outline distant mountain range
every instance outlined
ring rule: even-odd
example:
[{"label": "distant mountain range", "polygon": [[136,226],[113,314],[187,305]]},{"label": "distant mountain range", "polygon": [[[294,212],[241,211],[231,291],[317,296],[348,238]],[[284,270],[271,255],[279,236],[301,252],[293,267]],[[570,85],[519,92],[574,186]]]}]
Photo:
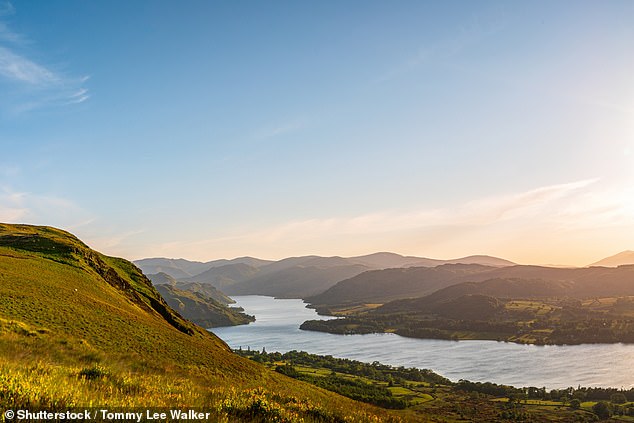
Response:
[{"label": "distant mountain range", "polygon": [[368,255],[347,258],[339,257],[304,256],[287,258],[277,261],[270,261],[249,257],[238,258],[231,260],[218,260],[207,262],[194,262],[182,259],[153,258],[139,260],[134,263],[147,274],[164,273],[181,282],[191,282],[210,284],[229,295],[266,295],[281,298],[304,298],[322,293],[340,281],[353,277],[367,271],[382,269],[397,268],[433,267],[446,264],[476,264],[501,267],[515,265],[508,260],[482,255],[478,255],[448,260],[440,260],[420,257],[404,256],[387,252],[381,252]]},{"label": "distant mountain range", "polygon": [[[549,286],[545,293],[558,286],[555,282],[574,281],[576,292],[591,295],[593,291],[592,286],[582,282],[585,278],[598,284],[597,273],[601,273],[601,287],[613,287],[615,294],[623,293],[623,282],[612,279],[614,275],[609,268],[634,263],[634,251],[626,251],[594,263],[590,268],[564,268],[518,265],[505,259],[481,255],[445,260],[408,256],[385,252],[347,258],[341,257],[302,256],[273,261],[249,257],[243,257],[230,260],[215,260],[204,263],[179,259],[157,258],[145,259],[134,262],[147,274],[165,273],[179,282],[178,288],[184,288],[183,283],[191,283],[190,288],[200,292],[202,286],[211,285],[227,295],[265,295],[280,298],[303,298],[312,304],[323,305],[354,303],[385,303],[392,300],[421,297],[453,285],[469,282],[482,282],[488,280],[531,280],[526,289],[541,280]],[[515,285],[508,282],[507,287]]]},{"label": "distant mountain range", "polygon": [[149,258],[138,260],[134,262],[145,274],[155,274],[163,272],[177,279],[188,278],[202,273],[212,268],[228,265],[237,264],[245,264],[256,268],[263,265],[271,263],[271,261],[258,259],[249,257],[243,257],[230,260],[223,259],[206,262],[191,261],[183,259],[153,258]]},{"label": "distant mountain range", "polygon": [[628,250],[603,259],[590,265],[591,266],[596,266],[615,267],[623,265],[634,264],[634,251]]}]

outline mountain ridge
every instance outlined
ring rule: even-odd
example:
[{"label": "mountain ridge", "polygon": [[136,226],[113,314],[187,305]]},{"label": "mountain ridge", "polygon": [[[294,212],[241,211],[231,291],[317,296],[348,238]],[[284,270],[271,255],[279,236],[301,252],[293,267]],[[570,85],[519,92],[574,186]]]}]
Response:
[{"label": "mountain ridge", "polygon": [[[367,271],[392,268],[431,267],[446,264],[484,264],[497,267],[511,266],[515,264],[505,259],[483,255],[476,255],[447,260],[441,260],[410,256],[404,256],[389,252],[380,252],[361,256],[350,257],[309,255],[305,256],[288,257],[277,261],[268,262],[250,257],[230,260],[217,260],[204,264],[200,262],[193,262],[197,270],[202,265],[216,264],[214,266],[196,275],[188,276],[184,273],[192,268],[183,263],[182,259],[143,259],[135,262],[146,272],[158,270],[168,274],[172,271],[172,276],[181,281],[208,283],[230,295],[266,295],[281,298],[305,298],[320,294],[339,282]],[[257,263],[257,268],[247,263]]]},{"label": "mountain ridge", "polygon": [[607,257],[591,264],[588,266],[617,267],[621,265],[625,265],[634,264],[634,251],[630,250],[626,250],[611,256]]}]

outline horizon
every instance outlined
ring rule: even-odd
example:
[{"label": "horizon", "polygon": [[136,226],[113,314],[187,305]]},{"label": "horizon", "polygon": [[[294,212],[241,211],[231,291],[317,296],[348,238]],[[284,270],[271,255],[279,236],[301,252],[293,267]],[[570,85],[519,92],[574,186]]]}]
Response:
[{"label": "horizon", "polygon": [[284,1],[229,3],[148,1],[95,3],[73,0],[59,4],[0,0],[0,211],[0,221],[53,226],[68,230],[99,251],[133,260],[149,257],[183,257],[204,262],[213,257],[359,256],[381,251],[427,258],[487,255],[525,264],[581,267],[634,248],[634,36],[634,3],[626,1],[509,3],[504,1],[439,3],[407,1],[392,5],[377,1],[305,4]]},{"label": "horizon", "polygon": [[509,260],[503,257],[492,256],[484,254],[471,254],[466,256],[445,258],[441,258],[426,256],[414,256],[387,251],[380,251],[354,256],[345,256],[335,255],[325,256],[314,254],[310,254],[299,256],[291,256],[276,258],[266,258],[251,256],[222,257],[205,260],[195,260],[182,257],[145,257],[133,260],[134,262],[146,260],[158,260],[162,259],[169,260],[182,260],[200,263],[206,263],[223,260],[230,261],[241,259],[250,258],[274,262],[290,258],[311,257],[336,258],[342,258],[346,259],[362,257],[380,254],[393,254],[405,257],[409,257],[417,259],[426,259],[443,261],[458,260],[473,257],[487,257],[510,261],[513,265],[528,266],[554,267],[569,268],[584,268],[593,266],[597,263],[606,259],[609,259],[624,253],[634,253],[632,250],[625,250],[618,253],[603,257],[585,265],[579,266],[558,263],[520,263]]}]

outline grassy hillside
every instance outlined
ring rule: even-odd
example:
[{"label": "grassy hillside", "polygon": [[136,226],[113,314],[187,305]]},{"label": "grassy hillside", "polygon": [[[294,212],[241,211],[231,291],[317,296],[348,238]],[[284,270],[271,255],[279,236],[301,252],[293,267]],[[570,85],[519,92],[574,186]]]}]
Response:
[{"label": "grassy hillside", "polygon": [[92,250],[71,234],[54,228],[0,224],[0,409],[43,408],[62,411],[75,407],[199,407],[211,413],[214,421],[379,421],[393,418],[386,411],[355,402],[268,371],[263,367],[237,356],[217,337],[185,320],[167,305],[140,270],[125,260],[107,257]]}]

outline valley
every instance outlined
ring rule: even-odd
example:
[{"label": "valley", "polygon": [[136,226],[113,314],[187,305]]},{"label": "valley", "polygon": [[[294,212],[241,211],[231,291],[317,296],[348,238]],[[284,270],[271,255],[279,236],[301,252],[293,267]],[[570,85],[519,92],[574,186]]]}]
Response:
[{"label": "valley", "polygon": [[[585,366],[585,378],[575,376],[575,361],[553,362],[553,366],[570,366],[565,372],[551,373],[545,363],[554,357],[553,351],[532,351],[521,360],[531,357],[547,372],[518,371],[531,379],[515,378],[491,363],[514,363],[512,344],[460,344],[460,356],[473,345],[474,362],[465,367],[450,352],[459,344],[441,339],[498,339],[520,344],[579,344],[593,336],[592,341],[609,344],[629,339],[632,299],[627,296],[591,298],[593,277],[601,277],[605,292],[627,294],[631,267],[554,270],[505,264],[501,267],[475,263],[444,263],[434,267],[407,267],[370,270],[333,282],[340,269],[367,267],[371,260],[355,258],[352,265],[342,258],[295,258],[281,264],[248,259],[249,264],[220,262],[216,269],[197,267],[201,274],[222,274],[225,288],[242,284],[258,292],[253,274],[300,274],[307,277],[288,296],[327,300],[331,292],[344,289],[351,293],[344,304],[324,302],[311,306],[337,317],[315,320],[315,312],[297,299],[227,295],[212,283],[194,275],[179,279],[162,271],[151,275],[153,283],[130,262],[96,253],[70,233],[47,227],[1,224],[0,231],[0,376],[3,384],[0,407],[67,410],[91,403],[111,407],[197,407],[224,421],[265,421],[272,419],[314,421],[457,421],[482,418],[493,421],[530,416],[537,421],[594,421],[599,397],[586,397],[577,409],[552,394],[574,384],[591,388],[631,385],[628,372],[615,364],[604,378],[588,370],[585,355],[615,357],[620,353],[613,349],[597,350],[580,344],[574,354]],[[309,349],[318,354],[346,356],[345,343],[362,360],[337,371],[331,365],[341,359],[283,355],[284,351]],[[575,276],[566,280],[518,278],[518,271],[548,276],[548,272]],[[609,411],[626,419],[630,409],[627,397],[624,405],[609,403]],[[518,401],[525,387],[550,386],[548,393],[535,394]],[[277,287],[270,279],[260,279],[265,294],[293,282],[291,276]],[[394,367],[404,354],[425,361],[409,367]],[[306,326],[335,333],[388,333],[380,335],[335,335],[303,330]],[[317,279],[331,286],[316,294],[306,287]],[[346,288],[366,279],[370,281],[368,290]],[[401,298],[408,292],[432,292],[419,298]],[[371,377],[357,373],[371,367],[380,372]],[[225,342],[190,321],[211,328]],[[385,284],[383,295],[371,284]],[[562,289],[576,294],[557,298]],[[254,263],[271,269],[253,271]],[[156,269],[177,272],[167,265]],[[293,307],[286,312],[278,301]],[[398,263],[412,263],[410,257]]]}]

